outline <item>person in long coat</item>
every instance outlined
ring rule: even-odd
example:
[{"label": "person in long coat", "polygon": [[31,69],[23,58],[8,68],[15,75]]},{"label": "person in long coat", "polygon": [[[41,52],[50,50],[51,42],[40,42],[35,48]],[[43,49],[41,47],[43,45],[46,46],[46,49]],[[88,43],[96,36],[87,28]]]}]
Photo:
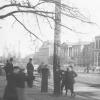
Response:
[{"label": "person in long coat", "polygon": [[4,68],[4,69],[6,73],[6,80],[8,81],[9,78],[8,78],[11,73],[12,75],[13,71],[13,58],[10,58],[10,60],[7,60],[6,64]]},{"label": "person in long coat", "polygon": [[33,77],[34,67],[32,63],[32,58],[30,58],[28,63],[27,66],[27,77],[28,75],[27,80],[28,86],[31,87],[33,86]]},{"label": "person in long coat", "polygon": [[25,95],[24,97],[25,93],[24,94],[25,89],[24,91],[26,78],[24,71],[25,70],[20,68],[17,70],[19,70],[16,74],[16,87],[18,96],[18,100],[25,100]]},{"label": "person in long coat", "polygon": [[[75,77],[77,77],[77,73],[74,71],[72,66],[69,66],[70,71],[69,71],[67,75],[67,81],[66,82],[67,86],[66,84],[67,87],[65,88],[70,89],[71,93],[71,96],[75,96],[74,89]],[[66,93],[67,95],[67,90]]]},{"label": "person in long coat", "polygon": [[7,78],[7,84],[4,91],[3,100],[18,100],[18,97],[16,87],[16,74],[14,73],[12,73],[8,75]]},{"label": "person in long coat", "polygon": [[63,83],[61,89],[63,92],[63,87],[65,87],[66,92],[66,96],[69,88],[70,83],[69,82],[69,69],[68,67],[64,74],[63,79]]},{"label": "person in long coat", "polygon": [[65,81],[66,76],[65,75],[66,71],[61,71],[61,95],[63,92],[63,88],[65,87],[65,83],[66,79]]},{"label": "person in long coat", "polygon": [[44,65],[43,67],[42,65],[41,72],[42,76],[41,83],[41,92],[48,92],[48,80],[50,73],[48,66],[49,65]]}]

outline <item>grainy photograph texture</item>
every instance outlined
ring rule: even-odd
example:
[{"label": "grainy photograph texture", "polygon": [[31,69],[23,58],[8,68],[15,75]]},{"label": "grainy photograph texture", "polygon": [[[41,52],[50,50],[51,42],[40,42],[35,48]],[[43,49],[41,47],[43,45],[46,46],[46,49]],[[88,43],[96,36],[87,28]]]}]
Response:
[{"label": "grainy photograph texture", "polygon": [[99,7],[100,1],[98,0],[0,0],[0,100],[100,100],[100,12],[100,5]]}]

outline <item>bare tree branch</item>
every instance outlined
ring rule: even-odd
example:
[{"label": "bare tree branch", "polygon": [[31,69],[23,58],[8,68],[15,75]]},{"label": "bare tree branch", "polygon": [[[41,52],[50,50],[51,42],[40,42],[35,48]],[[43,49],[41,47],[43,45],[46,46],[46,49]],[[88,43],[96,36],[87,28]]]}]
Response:
[{"label": "bare tree branch", "polygon": [[53,29],[53,28],[48,18],[46,18],[49,24],[51,29]]},{"label": "bare tree branch", "polygon": [[91,24],[95,24],[96,23],[92,22],[88,19],[86,18],[88,17],[86,17],[81,13],[80,12],[77,8],[68,6],[69,5],[61,4],[57,1],[53,0],[41,0],[46,2],[49,3],[53,3],[57,5],[58,6],[60,6],[62,11],[61,12],[65,11],[63,12],[65,13],[61,13],[69,17],[80,20],[80,21]]},{"label": "bare tree branch", "polygon": [[[30,0],[27,0],[28,2],[24,4],[18,3],[15,2],[7,5],[5,5],[1,7],[0,8],[1,11],[3,8],[13,7],[22,8],[27,8],[28,12],[27,10],[28,13],[29,9],[32,9],[34,11],[31,13],[38,12],[44,12],[40,10],[36,10],[35,8],[40,5],[44,3],[53,3],[59,6],[61,6],[62,11],[64,11],[64,13],[61,13],[69,17],[77,19],[82,21],[83,22],[90,23],[88,24],[93,24],[93,22],[91,22],[82,14],[81,14],[77,8],[68,6],[68,5],[63,4],[59,4],[59,2],[52,0],[41,0],[44,2],[39,2],[34,6],[31,5],[29,1]],[[1,19],[6,17],[12,14],[17,13],[19,12],[17,11],[13,11],[9,13],[8,13],[5,15],[1,15],[0,18]],[[43,13],[47,13],[50,14],[48,13],[52,14],[56,14],[54,12],[50,12],[47,11]],[[24,12],[23,10],[20,10],[19,13]],[[28,5],[25,5],[26,4]]]},{"label": "bare tree branch", "polygon": [[38,18],[37,14],[36,17],[36,18],[38,26],[40,33],[42,33],[41,30]]},{"label": "bare tree branch", "polygon": [[42,42],[44,41],[42,40],[32,32],[20,21],[17,19],[15,15],[11,15],[24,27],[24,29],[32,35],[36,37],[36,38]]},{"label": "bare tree branch", "polygon": [[0,7],[0,11],[1,10],[5,8],[12,7],[16,7],[27,8],[34,9],[38,6],[46,2],[41,2],[35,5],[36,6],[31,6],[23,4],[23,5],[20,3],[13,3],[4,5]]},{"label": "bare tree branch", "polygon": [[77,31],[76,30],[66,26],[62,24],[60,24],[61,26],[73,32],[80,34],[87,34],[89,33],[85,33]]},{"label": "bare tree branch", "polygon": [[[37,11],[36,7],[42,4],[47,3],[52,3],[57,5],[61,7],[61,11],[62,15],[64,15],[68,17],[76,19],[86,23],[92,24],[96,24],[92,22],[82,14],[81,14],[77,8],[68,6],[69,5],[61,4],[57,1],[51,0],[40,0],[37,4],[33,6],[29,1],[29,0],[26,1],[28,2],[18,3],[17,4],[16,0],[13,0],[15,1],[11,2],[11,4],[3,5],[5,6],[0,7],[0,11],[1,10],[11,7],[17,7],[18,9],[14,11],[8,12],[6,14],[2,15],[0,13],[0,19],[7,18],[5,17],[11,16],[13,15],[13,17],[26,29],[29,33],[33,33],[27,29],[24,24],[17,19],[16,16],[14,16],[13,14],[21,13],[26,13],[35,14],[37,16],[37,15],[47,18],[47,20],[51,28],[52,29],[53,29],[49,20],[49,18],[53,20],[55,23],[56,21],[54,17],[54,16],[56,13],[52,11],[52,12],[47,11],[39,9]],[[60,24],[61,26],[66,28],[70,30],[71,31],[76,32],[74,33],[87,34],[85,33],[79,32],[74,29],[71,28],[64,25]],[[37,23],[41,34],[41,32],[39,22],[37,17],[36,17],[37,19]]]},{"label": "bare tree branch", "polygon": [[[50,17],[48,18],[54,19],[52,17],[44,15],[46,13],[49,14],[55,14],[53,12],[49,12],[34,10],[36,11],[30,10],[21,10],[19,11],[13,11],[8,13],[4,15],[0,15],[0,19],[2,19],[12,15],[16,13],[31,13],[40,15],[46,17]],[[38,14],[40,13],[44,13],[44,14]]]}]

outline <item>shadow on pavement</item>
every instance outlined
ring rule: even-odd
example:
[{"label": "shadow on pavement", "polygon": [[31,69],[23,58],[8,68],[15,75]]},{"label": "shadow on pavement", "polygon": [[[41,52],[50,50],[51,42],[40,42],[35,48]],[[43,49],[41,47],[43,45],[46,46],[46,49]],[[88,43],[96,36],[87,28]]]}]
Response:
[{"label": "shadow on pavement", "polygon": [[100,84],[91,84],[90,87],[100,88]]},{"label": "shadow on pavement", "polygon": [[80,83],[88,85],[90,87],[100,88],[100,84],[96,84],[85,82],[77,81]]},{"label": "shadow on pavement", "polygon": [[86,99],[89,100],[87,99],[96,100],[100,100],[96,97],[98,97],[95,93],[91,92],[78,92],[80,93],[76,93],[80,96],[88,98]]}]

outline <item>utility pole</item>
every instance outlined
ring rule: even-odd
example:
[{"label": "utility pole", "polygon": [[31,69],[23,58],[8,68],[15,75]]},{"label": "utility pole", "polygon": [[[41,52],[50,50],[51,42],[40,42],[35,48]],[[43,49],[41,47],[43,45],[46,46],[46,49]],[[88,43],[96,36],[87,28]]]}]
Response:
[{"label": "utility pole", "polygon": [[54,48],[53,63],[53,68],[54,82],[54,93],[55,95],[59,95],[61,93],[60,86],[61,88],[60,83],[60,56],[59,55],[60,51],[59,53],[60,45],[60,40],[61,26],[60,27],[61,19],[61,0],[56,0],[55,7],[55,23],[54,38]]}]

